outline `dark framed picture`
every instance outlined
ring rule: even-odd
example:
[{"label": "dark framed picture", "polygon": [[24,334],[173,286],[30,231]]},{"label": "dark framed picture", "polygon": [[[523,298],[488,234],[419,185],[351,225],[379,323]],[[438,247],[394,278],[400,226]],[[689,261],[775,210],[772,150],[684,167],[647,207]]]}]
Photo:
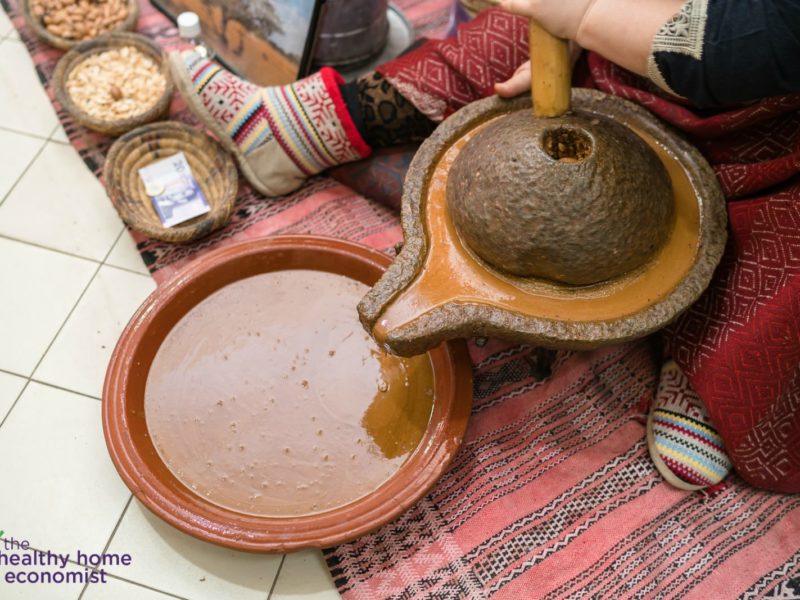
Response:
[{"label": "dark framed picture", "polygon": [[318,27],[324,0],[153,0],[154,4],[174,20],[180,12],[191,11],[197,13],[201,21],[204,41],[217,53],[219,59],[233,70],[254,83],[261,85],[280,85],[290,83],[310,73]]}]

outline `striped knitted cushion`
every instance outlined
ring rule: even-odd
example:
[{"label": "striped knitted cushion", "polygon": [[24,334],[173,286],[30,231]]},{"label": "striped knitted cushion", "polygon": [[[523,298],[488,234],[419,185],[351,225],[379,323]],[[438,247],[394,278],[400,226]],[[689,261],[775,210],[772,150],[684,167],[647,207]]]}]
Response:
[{"label": "striped knitted cushion", "polygon": [[[661,381],[651,413],[649,424],[649,438],[651,455],[665,478],[675,485],[689,489],[696,489],[712,486],[723,480],[731,470],[731,463],[725,452],[723,441],[711,422],[707,412],[686,377],[674,361],[670,359],[662,367]],[[669,473],[663,473],[665,466]]]},{"label": "striped knitted cushion", "polygon": [[184,61],[196,93],[209,113],[242,150],[246,156],[274,138],[303,172],[310,176],[340,163],[358,160],[371,151],[357,132],[345,105],[338,87],[343,81],[335,71],[325,68],[311,76],[290,85],[261,88],[234,75],[195,52],[183,52]]},{"label": "striped knitted cushion", "polygon": [[193,50],[170,54],[170,62],[176,84],[189,108],[237,159],[244,175],[257,190],[269,196],[286,194],[300,187],[307,178],[335,166],[370,156],[371,149],[361,136],[344,100],[340,86],[344,82],[339,74],[327,67],[312,75],[290,85],[269,87],[260,87],[238,77]]}]

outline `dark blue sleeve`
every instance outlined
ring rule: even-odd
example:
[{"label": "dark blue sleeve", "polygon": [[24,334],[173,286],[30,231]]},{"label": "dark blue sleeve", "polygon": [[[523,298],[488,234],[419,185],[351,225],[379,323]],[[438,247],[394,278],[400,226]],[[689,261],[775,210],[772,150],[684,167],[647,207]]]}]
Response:
[{"label": "dark blue sleeve", "polygon": [[676,19],[667,24],[655,38],[652,58],[663,82],[674,92],[700,107],[732,106],[767,97],[800,91],[800,0],[689,0]]}]

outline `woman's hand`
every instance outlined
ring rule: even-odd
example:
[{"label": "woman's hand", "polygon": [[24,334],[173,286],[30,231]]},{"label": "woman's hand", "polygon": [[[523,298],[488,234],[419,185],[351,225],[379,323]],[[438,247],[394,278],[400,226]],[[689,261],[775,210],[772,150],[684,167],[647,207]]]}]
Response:
[{"label": "woman's hand", "polygon": [[[531,91],[531,65],[530,61],[525,61],[507,81],[495,84],[495,91],[500,97],[511,98]],[[583,49],[574,42],[570,42],[570,49],[571,63],[574,65]]]},{"label": "woman's hand", "polygon": [[531,65],[530,61],[525,61],[507,81],[495,84],[495,92],[500,96],[506,98],[514,97],[530,91],[531,87]]},{"label": "woman's hand", "polygon": [[595,0],[500,0],[499,4],[503,9],[516,14],[532,18],[538,22],[541,26],[554,35],[563,39],[576,40],[581,25]]}]

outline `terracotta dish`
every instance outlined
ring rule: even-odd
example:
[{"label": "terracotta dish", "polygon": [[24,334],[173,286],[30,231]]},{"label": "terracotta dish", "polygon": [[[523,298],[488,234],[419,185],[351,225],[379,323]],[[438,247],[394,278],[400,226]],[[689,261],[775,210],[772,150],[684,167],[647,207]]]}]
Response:
[{"label": "terracotta dish", "polygon": [[[177,412],[173,438],[165,441],[154,415],[152,380],[163,374],[162,353],[175,335],[198,323],[183,316],[201,314],[213,299],[227,298],[244,283],[276,281],[285,288],[287,277],[313,271],[324,281],[333,274],[360,287],[374,285],[391,261],[386,255],[351,242],[308,236],[286,236],[250,241],[216,250],[196,260],[148,298],[124,330],[110,361],[103,394],[103,426],[111,458],[126,485],[153,513],[180,530],[201,539],[238,550],[281,553],[312,547],[326,547],[353,539],[387,523],[418,501],[439,479],[459,449],[471,408],[471,368],[464,343],[445,343],[413,361],[423,361],[432,371],[424,421],[415,445],[389,478],[368,493],[331,508],[323,503],[318,510],[299,514],[293,507],[284,515],[266,514],[258,502],[238,511],[215,500],[231,491],[227,485],[214,490],[224,492],[209,499],[196,487],[186,484],[183,470],[194,469],[211,443],[195,437],[197,457],[183,442],[204,418],[206,427],[231,435],[246,428],[269,436],[269,427],[254,427],[248,418],[220,425],[222,398],[204,412],[194,410],[203,388],[171,405]],[[387,458],[397,459],[396,435],[408,413],[399,414],[391,402],[378,402],[378,393],[359,423]],[[315,421],[328,432],[347,425],[330,412],[338,406],[350,406],[351,400],[336,399],[336,389],[325,389],[326,405],[316,415],[300,400],[296,419]],[[213,347],[220,337],[201,329],[197,344],[187,347],[185,354],[201,354],[204,360],[221,354],[206,353],[200,346]],[[284,450],[287,457],[307,451],[322,438],[298,434]],[[323,341],[320,348],[310,347],[310,359],[301,368],[309,369],[335,355],[335,347]],[[218,453],[228,461],[250,456],[240,469],[252,468],[253,452],[242,444],[226,454],[223,446]],[[306,320],[309,336],[331,329],[310,308]],[[166,446],[183,443],[183,464],[161,460]],[[389,450],[376,439],[381,431],[388,432],[392,444]],[[265,379],[260,368],[244,370],[252,380]],[[247,343],[255,343],[258,330],[247,327]],[[359,327],[353,304],[353,318],[364,343],[373,343]],[[371,351],[381,362],[404,360]],[[414,381],[405,380],[406,394],[416,395]],[[259,394],[251,395],[259,406],[251,403],[247,410],[260,410]],[[264,488],[278,478],[262,474]],[[238,397],[225,396],[225,411]],[[264,395],[264,411],[275,400]],[[242,347],[231,347],[231,362]],[[326,376],[336,376],[336,369],[327,368]],[[285,386],[283,395],[277,394],[278,403],[286,400]],[[275,449],[262,444],[265,455]],[[380,392],[386,392],[385,382],[379,381]],[[300,307],[314,305],[311,298]],[[359,471],[350,467],[347,477]],[[309,376],[312,391],[316,381]],[[296,495],[291,490],[283,499]]]}]

